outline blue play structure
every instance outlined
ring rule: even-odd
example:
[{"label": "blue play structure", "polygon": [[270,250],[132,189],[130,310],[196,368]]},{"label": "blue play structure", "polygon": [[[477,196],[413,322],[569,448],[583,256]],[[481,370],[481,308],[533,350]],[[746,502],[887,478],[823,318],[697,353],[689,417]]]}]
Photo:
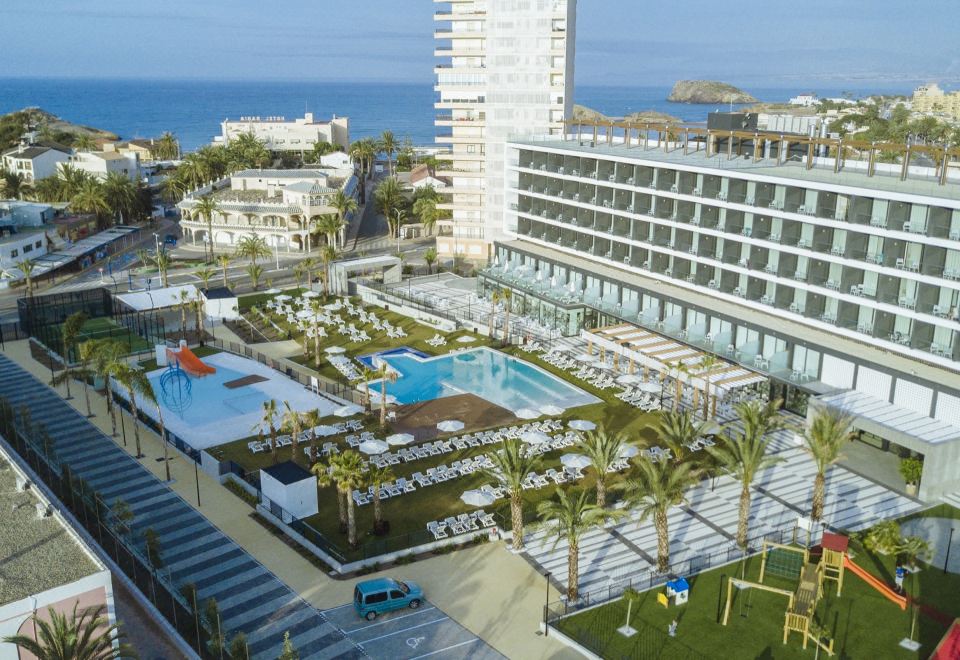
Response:
[{"label": "blue play structure", "polygon": [[192,382],[190,376],[182,369],[176,360],[169,364],[167,370],[160,376],[160,382],[163,402],[166,407],[179,415],[192,405]]}]

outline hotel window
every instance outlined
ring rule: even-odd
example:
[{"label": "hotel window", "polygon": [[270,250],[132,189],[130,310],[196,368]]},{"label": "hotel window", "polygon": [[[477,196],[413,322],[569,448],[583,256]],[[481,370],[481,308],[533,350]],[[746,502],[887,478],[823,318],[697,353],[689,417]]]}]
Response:
[{"label": "hotel window", "polygon": [[23,246],[23,250],[24,254],[31,252],[32,252],[33,248],[33,246],[29,244],[27,244]]},{"label": "hotel window", "polygon": [[15,258],[19,256],[19,252],[17,249],[13,249],[12,251],[11,249],[11,258]]}]

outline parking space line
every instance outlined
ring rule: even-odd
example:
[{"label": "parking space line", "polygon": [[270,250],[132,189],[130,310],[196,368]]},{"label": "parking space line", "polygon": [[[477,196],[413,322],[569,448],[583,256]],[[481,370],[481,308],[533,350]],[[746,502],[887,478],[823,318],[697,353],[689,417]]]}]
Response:
[{"label": "parking space line", "polygon": [[414,626],[377,637],[365,640],[357,643],[362,647],[372,642],[406,632],[445,621],[450,620],[448,616],[446,616],[427,623]]},{"label": "parking space line", "polygon": [[365,630],[374,627],[387,624],[395,621],[422,613],[438,609],[435,607],[430,607],[421,609],[402,615],[385,619],[375,623],[364,625],[351,629],[343,629],[343,632],[347,634],[351,634]]},{"label": "parking space line", "polygon": [[336,607],[330,608],[322,611],[324,612],[331,612],[350,607],[354,607],[354,603],[347,603],[347,604]]},{"label": "parking space line", "polygon": [[436,650],[430,652],[410,659],[411,660],[417,660],[441,653],[452,649],[470,644],[481,641],[479,638],[475,637],[474,638],[463,642],[446,647],[442,649]]}]

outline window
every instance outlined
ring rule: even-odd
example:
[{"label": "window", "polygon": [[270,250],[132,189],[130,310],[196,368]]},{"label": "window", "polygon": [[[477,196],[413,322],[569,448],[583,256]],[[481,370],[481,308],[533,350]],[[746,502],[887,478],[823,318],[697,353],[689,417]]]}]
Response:
[{"label": "window", "polygon": [[388,592],[380,592],[378,593],[370,594],[366,596],[365,604],[369,605],[374,604],[385,602],[387,600]]},{"label": "window", "polygon": [[401,591],[397,590],[391,590],[390,593],[390,599],[393,600],[400,600],[404,598],[404,594]]},{"label": "window", "polygon": [[41,248],[42,246],[42,241],[39,240],[35,242],[35,247],[37,248]]},{"label": "window", "polygon": [[33,248],[33,246],[29,244],[27,244],[23,246],[23,250],[24,254],[31,252],[32,252]]},{"label": "window", "polygon": [[12,251],[11,249],[11,258],[15,258],[19,256],[19,252],[17,249],[13,249]]}]

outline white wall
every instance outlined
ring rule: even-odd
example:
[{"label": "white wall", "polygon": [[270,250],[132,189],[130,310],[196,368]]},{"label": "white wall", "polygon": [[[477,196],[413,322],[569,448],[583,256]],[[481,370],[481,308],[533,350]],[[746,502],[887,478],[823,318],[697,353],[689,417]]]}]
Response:
[{"label": "white wall", "polygon": [[299,482],[287,485],[283,484],[272,477],[266,472],[261,469],[261,487],[263,495],[280,506],[293,517],[299,519],[308,517],[318,512],[318,505],[316,480],[312,478],[305,479]]}]

